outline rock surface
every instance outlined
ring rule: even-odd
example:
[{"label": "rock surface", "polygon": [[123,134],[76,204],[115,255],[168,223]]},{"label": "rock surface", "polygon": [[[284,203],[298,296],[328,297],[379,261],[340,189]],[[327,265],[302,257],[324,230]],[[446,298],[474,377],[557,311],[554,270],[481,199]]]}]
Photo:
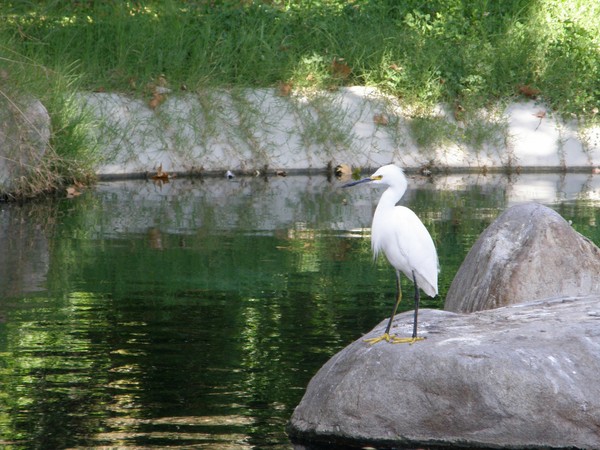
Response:
[{"label": "rock surface", "polygon": [[51,129],[51,122],[50,117],[45,107],[39,100],[30,98],[17,100],[0,99],[0,194],[11,192],[18,189],[23,177],[26,177],[34,173],[47,149],[49,144]]},{"label": "rock surface", "polygon": [[472,312],[534,300],[560,296],[583,296],[600,293],[600,249],[592,242],[578,233],[554,210],[536,203],[527,203],[509,208],[484,231],[468,254],[453,280],[445,300],[445,309],[454,312]]},{"label": "rock surface", "polygon": [[[311,381],[303,398],[293,414],[288,430],[293,440],[320,443],[356,444],[380,446],[447,446],[521,448],[600,448],[600,297],[545,300],[464,315],[444,311],[422,310],[420,332],[428,338],[412,345],[380,343],[372,346],[360,339],[345,348],[326,363]],[[412,312],[397,315],[394,332],[409,335]],[[375,337],[383,331],[384,321],[365,337]]]}]

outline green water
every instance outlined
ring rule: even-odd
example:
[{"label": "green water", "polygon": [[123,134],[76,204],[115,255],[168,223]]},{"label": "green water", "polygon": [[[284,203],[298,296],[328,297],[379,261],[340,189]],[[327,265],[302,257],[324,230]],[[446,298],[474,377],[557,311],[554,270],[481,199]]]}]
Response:
[{"label": "green water", "polygon": [[[289,449],[284,427],[311,377],[329,357],[388,317],[393,303],[394,275],[384,260],[373,264],[367,228],[381,191],[367,186],[341,191],[338,183],[319,176],[282,178],[190,181],[181,179],[163,186],[144,181],[105,183],[74,198],[49,200],[22,205],[0,205],[0,445],[16,448],[199,448],[222,449],[257,448]],[[525,175],[517,178],[457,176],[430,180],[414,179],[403,203],[416,211],[434,236],[441,263],[440,298],[423,300],[423,307],[442,308],[444,296],[459,265],[478,235],[509,205],[534,198],[558,210],[579,231],[600,244],[598,178],[582,174],[566,175]],[[412,286],[405,280],[404,291],[410,295]]]}]

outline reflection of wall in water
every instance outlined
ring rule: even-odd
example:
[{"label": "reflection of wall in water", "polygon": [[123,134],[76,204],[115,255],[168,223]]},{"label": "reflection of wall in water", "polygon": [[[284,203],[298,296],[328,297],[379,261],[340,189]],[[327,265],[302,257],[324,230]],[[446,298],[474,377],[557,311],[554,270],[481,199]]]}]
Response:
[{"label": "reflection of wall in water", "polygon": [[[383,190],[371,185],[350,191],[340,188],[342,183],[320,176],[305,176],[272,177],[266,182],[262,178],[238,177],[234,180],[207,178],[203,180],[179,179],[162,186],[139,180],[113,182],[100,184],[97,192],[101,215],[95,210],[89,210],[89,230],[94,233],[116,237],[123,233],[146,233],[154,227],[168,233],[196,233],[205,230],[220,230],[224,231],[244,229],[258,234],[294,229],[296,223],[303,223],[307,228],[343,232],[359,228],[370,227],[373,211]],[[484,195],[497,197],[491,206],[500,210],[517,203],[532,201],[548,204],[571,199],[594,199],[600,195],[600,177],[579,173],[564,174],[526,174],[507,176],[499,174],[460,174],[427,178],[419,176],[409,176],[409,188],[401,203],[414,209],[425,208],[443,214],[444,200],[434,192],[460,192],[477,187]],[[429,192],[428,197],[439,204],[415,205],[419,192]]]}]

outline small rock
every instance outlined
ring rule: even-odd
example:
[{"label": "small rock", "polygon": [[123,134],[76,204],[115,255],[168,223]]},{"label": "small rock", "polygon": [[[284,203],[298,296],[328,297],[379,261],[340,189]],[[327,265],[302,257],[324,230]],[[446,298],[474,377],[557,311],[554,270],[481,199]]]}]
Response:
[{"label": "small rock", "polygon": [[348,179],[351,177],[352,173],[352,169],[350,165],[348,164],[343,163],[338,165],[334,168],[335,177],[339,178]]}]

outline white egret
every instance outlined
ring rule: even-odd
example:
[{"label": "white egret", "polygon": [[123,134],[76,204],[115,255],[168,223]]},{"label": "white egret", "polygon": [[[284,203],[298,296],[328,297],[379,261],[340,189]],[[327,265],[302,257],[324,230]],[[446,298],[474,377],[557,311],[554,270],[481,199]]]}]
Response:
[{"label": "white egret", "polygon": [[[405,193],[408,184],[402,169],[392,164],[379,168],[372,176],[346,184],[342,187],[348,187],[367,182],[389,186],[381,197],[373,217],[371,232],[371,241],[374,258],[382,251],[391,265],[396,269],[396,300],[393,311],[383,335],[365,341],[374,344],[383,340],[393,343],[414,342],[423,338],[417,337],[418,310],[420,300],[419,287],[430,297],[435,297],[439,291],[437,283],[439,267],[436,249],[430,234],[415,213],[407,207],[395,205]],[[390,334],[393,320],[402,297],[401,284],[401,272],[413,281],[415,290],[414,299],[414,317],[412,338],[401,338]]]}]

